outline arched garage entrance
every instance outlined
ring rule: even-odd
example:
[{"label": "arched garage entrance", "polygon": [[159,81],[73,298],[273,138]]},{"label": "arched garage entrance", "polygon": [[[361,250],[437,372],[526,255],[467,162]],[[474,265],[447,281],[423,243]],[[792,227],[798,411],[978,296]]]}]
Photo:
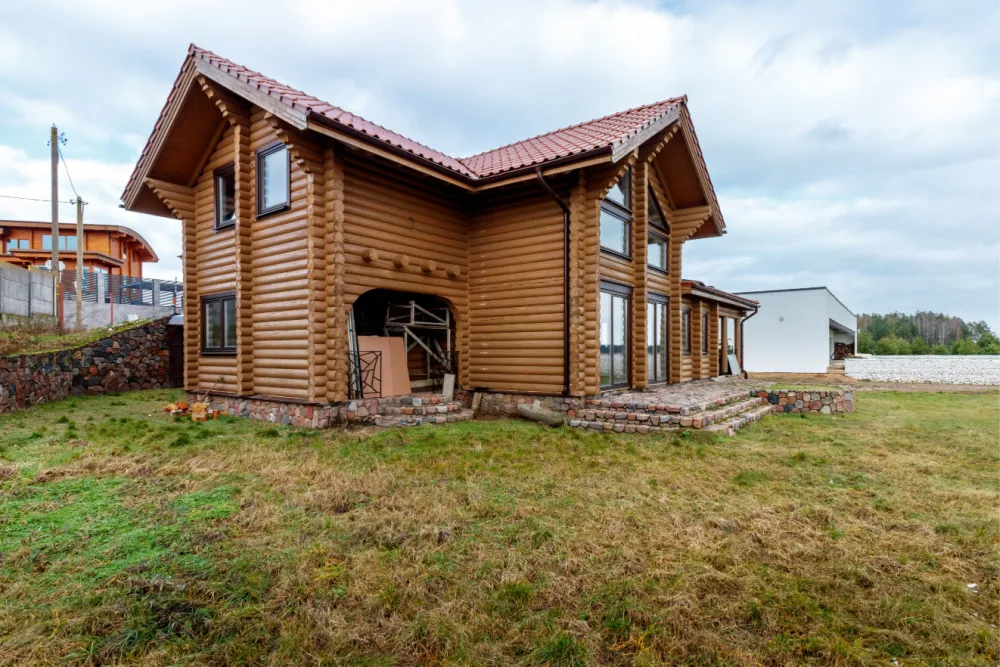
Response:
[{"label": "arched garage entrance", "polygon": [[441,388],[445,374],[457,373],[456,323],[453,309],[448,301],[439,296],[381,289],[375,289],[362,294],[352,306],[351,317],[350,349],[352,360],[352,391],[359,396],[369,397],[373,395],[391,396],[420,391],[435,391]]}]

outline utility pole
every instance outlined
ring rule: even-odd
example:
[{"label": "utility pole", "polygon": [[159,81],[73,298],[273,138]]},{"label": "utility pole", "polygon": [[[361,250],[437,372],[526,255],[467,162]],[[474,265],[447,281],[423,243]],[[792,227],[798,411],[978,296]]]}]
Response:
[{"label": "utility pole", "polygon": [[[59,140],[57,126],[53,124],[51,130],[50,142],[51,156],[51,200],[52,222],[52,260],[53,292],[53,314],[58,317],[59,277],[59,253],[58,249],[59,241],[58,165],[59,155]],[[62,328],[61,320],[58,327]]]},{"label": "utility pole", "polygon": [[77,330],[82,329],[82,292],[83,270],[84,242],[83,213],[83,207],[85,203],[78,195],[75,202],[77,211],[76,266],[76,326]]}]

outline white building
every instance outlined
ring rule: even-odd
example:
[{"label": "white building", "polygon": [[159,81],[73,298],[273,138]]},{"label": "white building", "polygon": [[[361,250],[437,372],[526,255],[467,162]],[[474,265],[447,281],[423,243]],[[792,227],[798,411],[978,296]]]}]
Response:
[{"label": "white building", "polygon": [[759,313],[744,321],[744,369],[750,372],[810,373],[826,373],[833,360],[856,350],[857,316],[825,287],[743,292],[738,294],[760,301]]}]

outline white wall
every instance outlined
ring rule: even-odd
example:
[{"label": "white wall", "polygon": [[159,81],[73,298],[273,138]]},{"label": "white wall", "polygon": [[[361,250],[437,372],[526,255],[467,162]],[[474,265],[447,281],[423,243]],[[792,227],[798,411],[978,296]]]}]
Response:
[{"label": "white wall", "polygon": [[740,295],[759,300],[760,306],[758,314],[744,322],[744,367],[750,372],[825,373],[829,364],[830,332],[826,289],[814,289],[777,292],[745,292]]}]

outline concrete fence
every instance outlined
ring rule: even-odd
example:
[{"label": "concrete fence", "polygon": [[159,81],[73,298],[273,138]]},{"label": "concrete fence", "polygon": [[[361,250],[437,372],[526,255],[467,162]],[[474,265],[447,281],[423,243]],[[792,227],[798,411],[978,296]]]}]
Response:
[{"label": "concrete fence", "polygon": [[[112,276],[110,290],[108,276],[104,274],[103,279],[89,281],[85,280],[82,307],[82,323],[84,330],[114,325],[126,322],[165,317],[181,312],[181,301],[173,302],[161,293],[161,281],[156,279],[142,281],[125,278],[125,280],[135,280],[138,287],[124,289],[135,294],[122,298],[122,289],[118,285],[118,276]],[[65,326],[76,327],[76,307],[75,272],[67,272],[68,282],[64,277],[63,284],[63,318]]]},{"label": "concrete fence", "polygon": [[53,308],[53,275],[48,271],[37,267],[24,268],[2,262],[0,262],[0,320],[5,324],[12,324],[29,320],[52,319],[55,314]]}]

